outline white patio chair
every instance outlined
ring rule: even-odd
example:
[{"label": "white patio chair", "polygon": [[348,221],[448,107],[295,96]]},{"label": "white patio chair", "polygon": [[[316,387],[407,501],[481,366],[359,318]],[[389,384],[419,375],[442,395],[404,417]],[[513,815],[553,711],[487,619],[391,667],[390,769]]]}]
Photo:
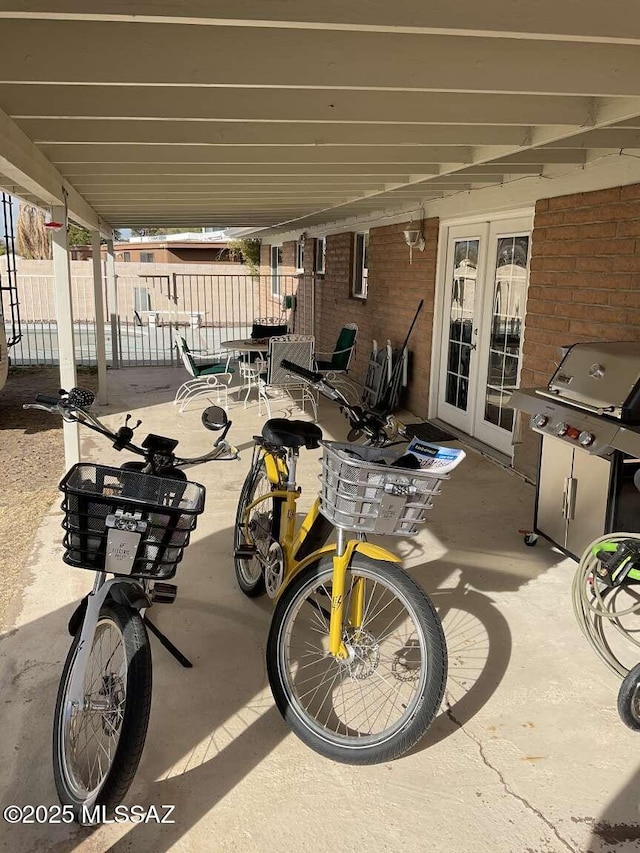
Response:
[{"label": "white patio chair", "polygon": [[245,392],[243,408],[247,408],[249,398],[253,389],[259,390],[261,380],[261,376],[266,375],[267,367],[267,363],[261,353],[255,353],[253,362],[247,358],[241,358],[238,363],[238,369],[241,380],[241,384],[239,388],[240,393]]},{"label": "white patio chair", "polygon": [[283,358],[293,362],[308,370],[314,370],[314,352],[315,340],[313,336],[301,335],[288,335],[270,338],[268,361],[266,374],[262,374],[259,379],[259,404],[258,413],[262,415],[262,401],[264,401],[268,417],[271,418],[271,397],[276,396],[289,398],[304,411],[306,401],[310,401],[315,421],[317,417],[317,399],[307,384],[281,366]]},{"label": "white patio chair", "polygon": [[228,388],[234,371],[229,365],[231,353],[209,355],[210,360],[203,362],[197,362],[181,334],[175,329],[174,334],[174,343],[186,369],[192,378],[183,383],[177,391],[174,404],[180,404],[180,413],[184,412],[190,402],[199,398],[205,398],[209,401],[226,407],[228,403]]}]

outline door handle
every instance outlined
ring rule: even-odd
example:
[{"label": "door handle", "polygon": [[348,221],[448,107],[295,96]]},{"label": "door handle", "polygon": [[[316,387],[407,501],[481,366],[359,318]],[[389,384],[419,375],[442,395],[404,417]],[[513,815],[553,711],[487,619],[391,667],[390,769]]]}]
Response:
[{"label": "door handle", "polygon": [[564,483],[562,507],[562,516],[568,520],[572,520],[575,515],[575,507],[577,482],[576,478],[570,477],[564,479]]}]

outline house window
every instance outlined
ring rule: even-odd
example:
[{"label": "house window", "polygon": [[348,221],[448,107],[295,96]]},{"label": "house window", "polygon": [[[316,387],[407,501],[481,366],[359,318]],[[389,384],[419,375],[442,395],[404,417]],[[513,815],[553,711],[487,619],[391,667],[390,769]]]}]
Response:
[{"label": "house window", "polygon": [[280,278],[279,271],[282,264],[282,246],[271,246],[271,261],[270,265],[271,269],[271,295],[275,297],[280,297]]},{"label": "house window", "polygon": [[154,252],[140,252],[140,263],[153,263],[154,259]]},{"label": "house window", "polygon": [[323,237],[315,239],[315,259],[314,268],[316,273],[325,274],[326,239]]},{"label": "house window", "polygon": [[297,241],[295,249],[295,257],[296,273],[304,273],[304,245],[302,241]]},{"label": "house window", "polygon": [[146,287],[134,287],[134,308],[136,312],[151,311],[151,301],[149,292]]},{"label": "house window", "polygon": [[123,262],[130,262],[131,260],[131,254],[129,251],[125,251],[122,253],[123,257]]},{"label": "house window", "polygon": [[368,261],[367,257],[368,247],[368,233],[355,233],[354,269],[352,289],[352,296],[356,298],[366,299],[367,295]]}]

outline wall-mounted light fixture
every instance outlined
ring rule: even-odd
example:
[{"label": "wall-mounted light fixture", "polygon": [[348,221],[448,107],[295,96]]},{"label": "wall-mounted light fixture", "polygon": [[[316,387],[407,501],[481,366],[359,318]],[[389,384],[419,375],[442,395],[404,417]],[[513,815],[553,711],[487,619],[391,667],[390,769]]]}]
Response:
[{"label": "wall-mounted light fixture", "polygon": [[403,231],[404,238],[410,250],[410,265],[412,262],[412,257],[413,249],[416,248],[420,251],[424,251],[425,245],[424,237],[420,229],[409,229]]}]

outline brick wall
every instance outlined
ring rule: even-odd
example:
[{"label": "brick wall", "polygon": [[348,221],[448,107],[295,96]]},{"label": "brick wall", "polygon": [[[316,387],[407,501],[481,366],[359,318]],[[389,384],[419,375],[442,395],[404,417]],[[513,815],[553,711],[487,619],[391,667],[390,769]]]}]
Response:
[{"label": "brick wall", "polygon": [[328,352],[332,350],[343,323],[354,322],[359,326],[357,356],[350,372],[357,381],[363,382],[373,339],[383,346],[388,338],[395,347],[402,344],[420,299],[425,298],[425,304],[410,341],[411,362],[410,383],[405,405],[418,416],[427,416],[438,226],[437,218],[422,222],[426,243],[425,252],[413,251],[413,263],[409,265],[409,251],[402,232],[410,226],[406,223],[371,229],[369,233],[368,278],[368,295],[365,301],[350,296],[353,265],[353,232],[327,236],[325,276],[318,280],[316,291],[316,327],[317,349]]},{"label": "brick wall", "polygon": [[263,276],[270,274],[270,258],[271,246],[268,244],[262,243],[260,249],[260,274]]},{"label": "brick wall", "polygon": [[285,275],[296,275],[296,242],[294,241],[284,242],[282,246],[282,262],[281,273]]},{"label": "brick wall", "polygon": [[[540,386],[547,383],[558,362],[558,347],[585,341],[638,340],[640,326],[640,184],[540,200],[536,203],[521,380],[522,387]],[[523,429],[523,444],[517,447],[514,462],[515,467],[531,476],[535,471],[537,442],[529,429]]]}]

